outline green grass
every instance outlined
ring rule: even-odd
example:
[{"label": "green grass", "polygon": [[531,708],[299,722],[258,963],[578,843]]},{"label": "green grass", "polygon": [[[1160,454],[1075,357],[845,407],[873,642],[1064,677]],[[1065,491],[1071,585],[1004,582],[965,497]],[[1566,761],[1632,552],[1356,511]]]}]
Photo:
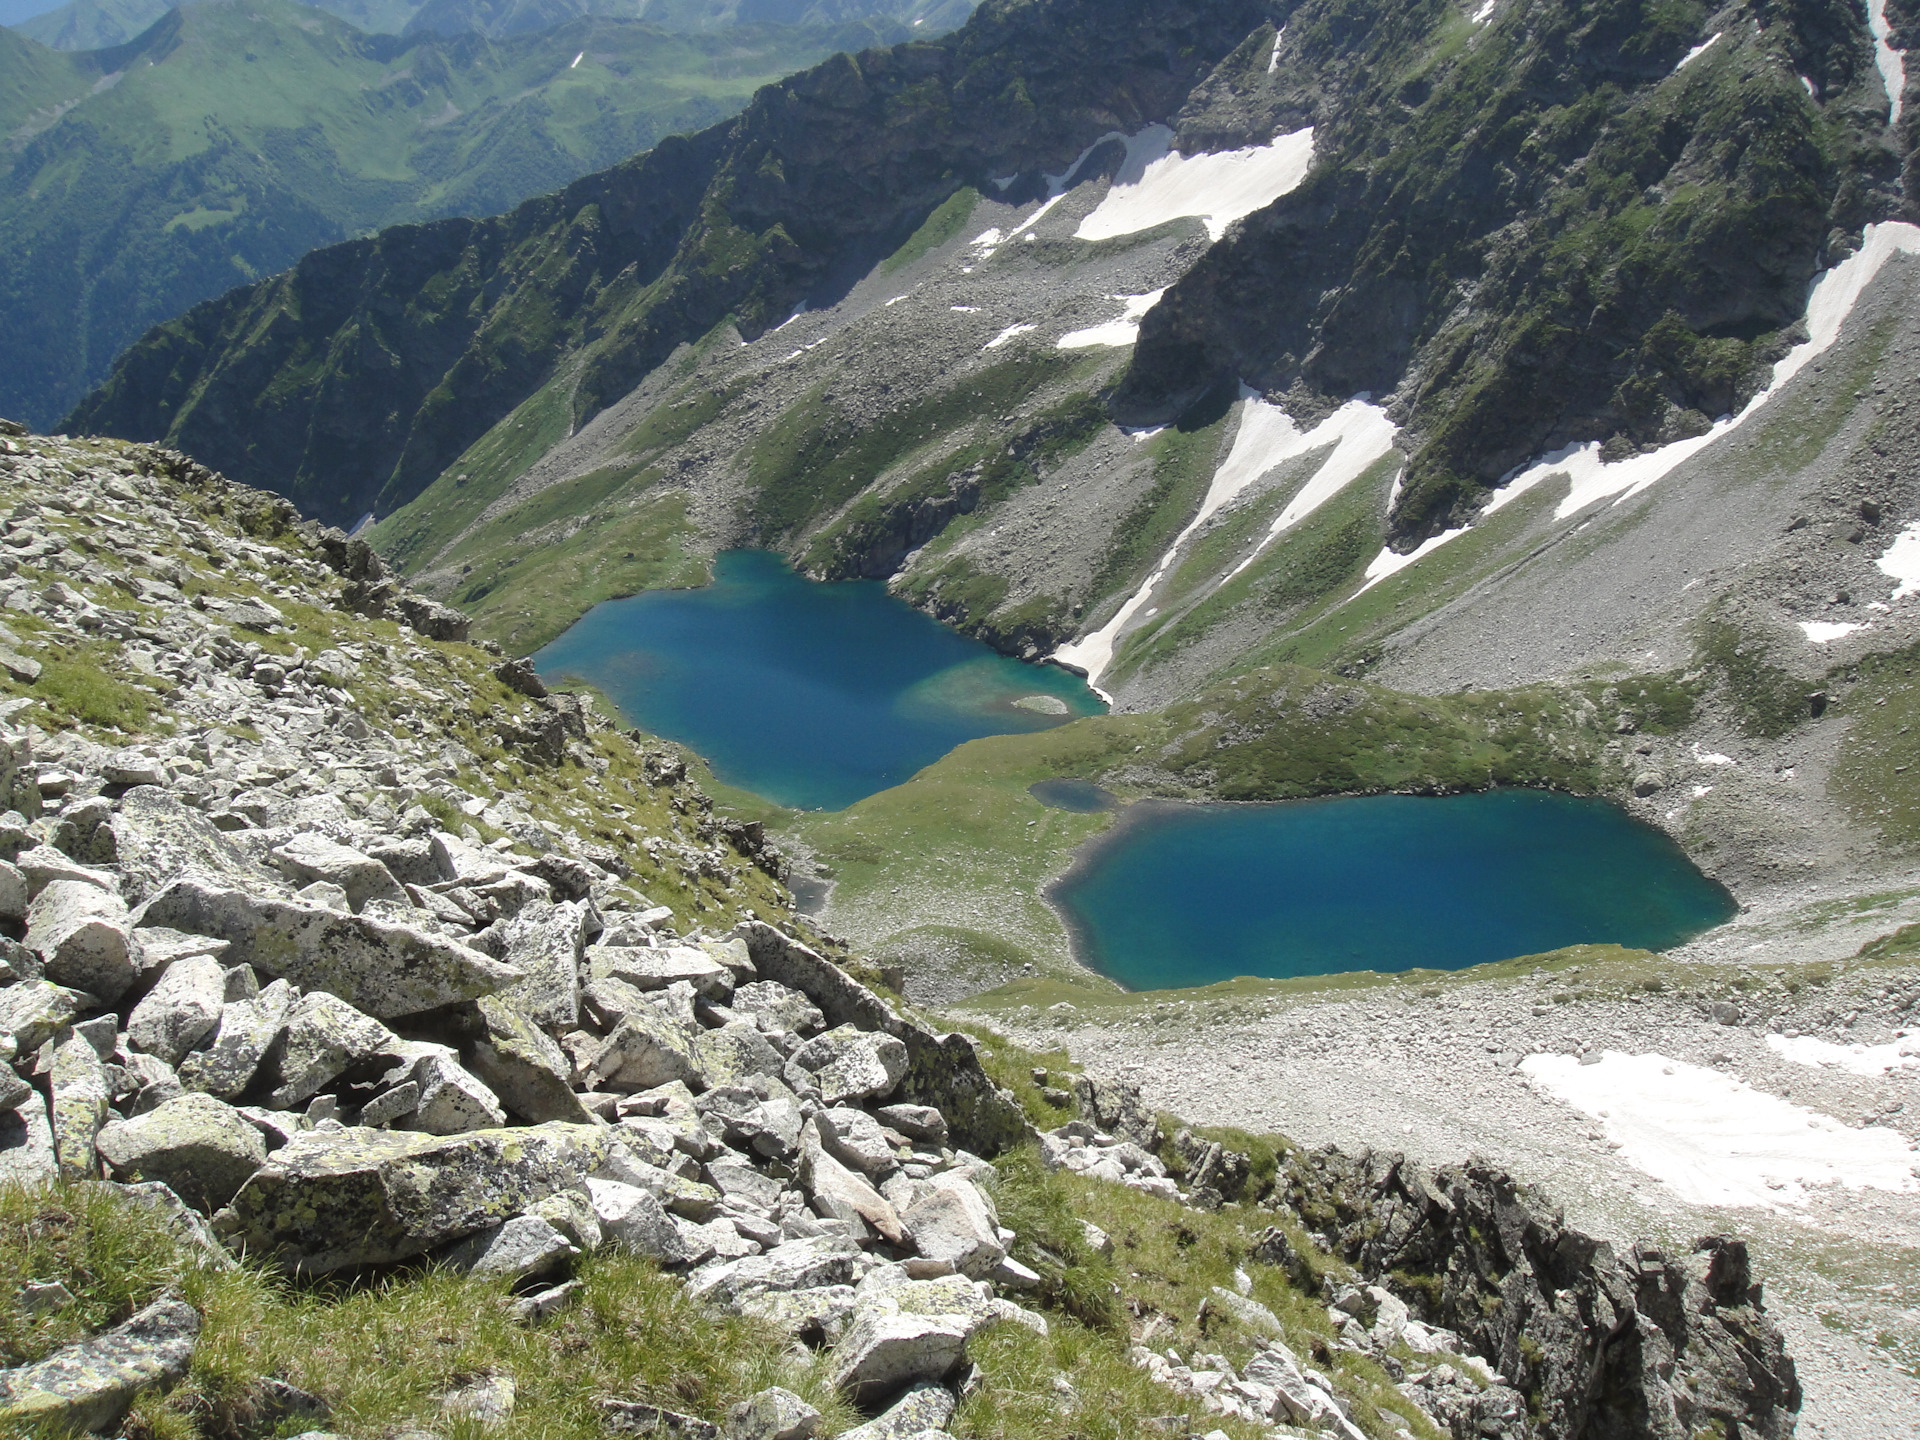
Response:
[{"label": "green grass", "polygon": [[981,198],[979,192],[971,187],[963,187],[934,210],[909,239],[880,264],[881,273],[892,273],[903,268],[950,241],[960,233]]},{"label": "green grass", "polygon": [[[1836,705],[1836,717],[1849,724],[1833,766],[1829,789],[1861,825],[1878,832],[1884,844],[1905,852],[1920,844],[1920,741],[1915,740],[1915,726],[1920,724],[1920,685],[1913,673],[1920,660],[1920,647],[1913,647],[1868,657],[1852,668],[1860,678]],[[1824,686],[1800,686],[1799,694]]]}]

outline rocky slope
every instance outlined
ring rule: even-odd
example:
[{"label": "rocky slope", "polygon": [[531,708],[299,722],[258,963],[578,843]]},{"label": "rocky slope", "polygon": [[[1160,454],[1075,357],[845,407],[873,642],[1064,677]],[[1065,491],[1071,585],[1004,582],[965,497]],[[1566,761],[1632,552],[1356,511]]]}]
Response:
[{"label": "rocky slope", "polygon": [[[371,1434],[341,1396],[233,1367],[235,1258],[306,1279],[431,1258],[510,1306],[521,1326],[566,1325],[585,1283],[565,1273],[596,1249],[646,1257],[684,1279],[688,1326],[733,1312],[821,1350],[818,1366],[850,1429],[780,1385],[741,1397],[655,1390],[573,1397],[591,1432],[889,1437],[943,1433],[963,1395],[977,1405],[993,1345],[1030,1345],[1108,1311],[1102,1233],[1037,1211],[1023,1248],[992,1197],[1023,1203],[1003,1174],[1035,1169],[1030,1110],[983,1067],[994,1054],[962,1034],[940,1034],[795,936],[759,835],[715,822],[677,754],[613,732],[578,696],[548,695],[526,667],[464,643],[465,618],[388,581],[369,550],[170,452],[106,443],[8,438],[0,461],[18,501],[5,522],[0,939],[0,1175],[32,1224],[146,1225],[150,1264],[178,1249],[198,1305],[172,1292],[128,1298],[110,1330],[54,1344],[77,1294],[40,1271],[17,1299],[52,1324],[8,1342],[0,1418],[99,1431],[155,1424],[154,1392],[176,1387],[172,1433],[263,1433],[292,1416]],[[1669,1421],[1787,1435],[1799,1392],[1736,1243],[1713,1241],[1671,1264],[1644,1246],[1624,1265],[1492,1172],[1428,1173],[1282,1148],[1283,1169],[1151,1117],[1132,1085],[1074,1076],[1071,1093],[1036,1086],[1026,1104],[1055,1125],[1037,1141],[1044,1166],[1105,1190],[1241,1237],[1233,1286],[1207,1289],[1192,1319],[1136,1303],[1100,1339],[1169,1410],[1218,1419],[1234,1434],[1664,1436]],[[514,1415],[514,1375],[468,1375],[439,1397],[440,1423]],[[229,1429],[201,1432],[218,1372]],[[1181,1360],[1169,1335],[1234,1351]],[[0,1224],[0,1257],[14,1267],[23,1233]],[[1097,1378],[1068,1365],[1062,1395]]]}]

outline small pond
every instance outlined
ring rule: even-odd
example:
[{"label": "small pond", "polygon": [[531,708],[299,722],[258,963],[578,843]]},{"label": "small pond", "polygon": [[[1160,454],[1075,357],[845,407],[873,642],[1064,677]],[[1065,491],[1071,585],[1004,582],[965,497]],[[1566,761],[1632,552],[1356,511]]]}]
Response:
[{"label": "small pond", "polygon": [[1132,989],[1201,986],[1243,975],[1277,978],[1358,970],[1452,969],[1589,942],[1664,950],[1730,918],[1737,908],[1728,891],[1696,870],[1673,839],[1607,802],[1533,790],[1501,790],[1448,798],[1387,796],[1259,805],[1138,804],[1092,846],[1053,891],[1085,962]]},{"label": "small pond", "polygon": [[602,689],[636,726],[688,745],[710,760],[719,779],[794,808],[838,809],[905,780],[967,739],[1048,728],[1104,709],[1082,679],[1056,667],[1024,664],[948,628],[889,594],[881,582],[810,583],[771,551],[733,550],[717,556],[713,583],[697,590],[653,591],[599,605],[533,658],[549,682],[575,676]]}]

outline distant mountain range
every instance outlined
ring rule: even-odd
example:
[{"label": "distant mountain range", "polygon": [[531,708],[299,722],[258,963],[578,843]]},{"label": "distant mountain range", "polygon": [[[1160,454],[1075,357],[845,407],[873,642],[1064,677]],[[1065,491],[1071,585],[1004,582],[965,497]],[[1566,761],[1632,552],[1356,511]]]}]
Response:
[{"label": "distant mountain range", "polygon": [[[964,23],[972,7],[971,0],[326,0],[316,6],[371,34],[480,34],[495,38],[537,33],[585,16],[638,21],[680,33],[714,32],[738,25],[829,27],[870,20],[897,22],[922,36],[942,33]],[[48,11],[11,23],[18,32],[53,49],[78,51],[108,48],[132,41],[173,7],[165,0],[70,0]],[[808,62],[796,56],[793,69]]]},{"label": "distant mountain range", "polygon": [[665,134],[703,128],[735,112],[759,86],[839,50],[905,36],[898,23],[862,21],[834,27],[743,25],[687,34],[628,19],[576,18],[535,35],[369,36],[333,14],[288,0],[218,0],[170,11],[127,46],[75,54],[55,51],[0,29],[0,329],[0,413],[48,426],[104,375],[115,354],[148,327],[231,287],[283,269],[309,250],[390,224],[499,210],[652,146]]}]

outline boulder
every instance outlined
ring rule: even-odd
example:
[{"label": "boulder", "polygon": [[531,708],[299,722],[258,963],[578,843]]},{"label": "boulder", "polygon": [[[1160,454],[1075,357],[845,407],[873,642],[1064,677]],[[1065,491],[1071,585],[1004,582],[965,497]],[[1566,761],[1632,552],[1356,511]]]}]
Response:
[{"label": "boulder", "polygon": [[810,1345],[834,1344],[844,1335],[855,1310],[854,1287],[842,1284],[785,1291],[755,1291],[741,1298],[736,1305],[738,1311],[764,1320]]},{"label": "boulder", "polygon": [[226,985],[225,971],[217,957],[203,955],[174,960],[129,1016],[127,1029],[129,1047],[150,1054],[176,1066],[217,1028],[221,1019]]},{"label": "boulder", "polygon": [[555,1192],[578,1184],[604,1164],[611,1139],[607,1132],[584,1126],[550,1125],[478,1131],[447,1138],[397,1131],[302,1132],[274,1154],[233,1199],[236,1232],[253,1252],[310,1275],[409,1258],[502,1221]]},{"label": "boulder", "polygon": [[208,1095],[193,1092],[168,1101],[133,1119],[108,1123],[98,1134],[95,1145],[117,1179],[163,1183],[190,1205],[209,1214],[225,1205],[268,1157],[260,1133],[233,1109]]},{"label": "boulder", "polygon": [[486,1035],[474,1044],[470,1062],[473,1071],[512,1113],[529,1122],[591,1123],[592,1117],[570,1085],[571,1066],[561,1048],[531,1020],[517,1002],[504,995],[491,995],[478,1000],[476,1007]]},{"label": "boulder", "polygon": [[92,995],[41,979],[30,979],[0,988],[0,1033],[12,1035],[19,1052],[24,1054],[38,1049],[80,1014],[99,1007],[100,1002]]},{"label": "boulder", "polygon": [[942,1384],[926,1382],[911,1386],[903,1396],[874,1420],[842,1432],[839,1440],[912,1440],[929,1432],[936,1434],[943,1433],[957,1406],[957,1400],[952,1391]]},{"label": "boulder", "polygon": [[219,889],[190,878],[173,881],[144,905],[140,921],[230,940],[229,964],[248,964],[262,974],[290,979],[306,990],[325,990],[380,1019],[409,1015],[489,994],[519,980],[522,973],[471,948],[420,929],[287,901],[257,898],[236,890]]},{"label": "boulder", "polygon": [[608,1241],[629,1252],[651,1256],[670,1266],[686,1263],[690,1257],[682,1236],[658,1198],[643,1188],[615,1180],[589,1177],[584,1183],[595,1214]]},{"label": "boulder", "polygon": [[900,1217],[921,1257],[951,1265],[955,1271],[973,1278],[985,1277],[1006,1258],[1006,1249],[999,1239],[996,1218],[986,1199],[968,1180],[949,1174],[940,1176]]},{"label": "boulder", "polygon": [[200,1314],[182,1300],[167,1298],[151,1304],[114,1329],[62,1349],[36,1364],[0,1372],[0,1423],[68,1433],[115,1433],[140,1391],[184,1378],[201,1328]]},{"label": "boulder", "polygon": [[693,1032],[665,1015],[649,1008],[628,1014],[582,1067],[593,1082],[643,1090],[677,1081],[689,1081],[705,1089],[705,1080],[696,1058]]},{"label": "boulder", "polygon": [[409,1080],[418,1086],[417,1105],[404,1117],[405,1128],[437,1135],[449,1135],[506,1125],[506,1115],[492,1090],[460,1064],[454,1051],[442,1046],[419,1046],[427,1053],[417,1056]]},{"label": "boulder", "polygon": [[812,1200],[815,1211],[823,1217],[871,1227],[892,1245],[907,1244],[907,1231],[893,1207],[862,1177],[827,1154],[811,1136],[802,1145],[800,1177]]},{"label": "boulder", "polygon": [[595,945],[584,954],[589,976],[594,979],[614,978],[643,991],[663,989],[681,980],[691,984],[697,993],[715,1001],[725,1003],[734,993],[733,973],[699,948],[684,945],[655,948]]},{"label": "boulder", "polygon": [[945,1118],[939,1110],[929,1106],[912,1104],[895,1104],[878,1108],[875,1113],[881,1122],[909,1139],[936,1145],[944,1145],[948,1137],[948,1128]]},{"label": "boulder", "polygon": [[695,1064],[709,1086],[729,1086],[747,1084],[756,1077],[778,1078],[782,1070],[783,1060],[751,1021],[733,1020],[715,1029],[702,1031],[695,1036],[693,1046]]},{"label": "boulder", "polygon": [[60,1178],[71,1181],[97,1178],[99,1170],[94,1140],[109,1117],[111,1087],[106,1070],[93,1044],[77,1034],[55,1046],[50,1065],[49,1086],[51,1101],[49,1109],[56,1167]]},{"label": "boulder", "polygon": [[27,878],[30,895],[36,897],[49,884],[57,880],[74,880],[116,895],[120,894],[120,879],[115,873],[90,867],[74,860],[53,846],[43,844],[19,850],[12,861]]},{"label": "boulder", "polygon": [[805,994],[779,982],[761,980],[738,986],[728,1004],[736,1014],[754,1019],[760,1028],[807,1036],[824,1029],[826,1022],[822,1013]]},{"label": "boulder", "polygon": [[722,1194],[717,1188],[684,1178],[666,1169],[641,1159],[624,1143],[616,1143],[611,1149],[600,1176],[644,1189],[672,1213],[701,1223],[711,1219],[722,1202]]},{"label": "boulder", "polygon": [[877,1313],[860,1311],[831,1358],[830,1379],[857,1404],[869,1407],[910,1384],[943,1381],[963,1365],[969,1325],[959,1316],[943,1314]]},{"label": "boulder", "polygon": [[192,875],[208,883],[278,896],[286,889],[280,876],[247,856],[203,811],[193,808],[165,789],[144,785],[123,795],[118,810],[104,822],[114,844],[115,862],[121,876],[122,892],[130,904],[140,904],[178,876]]},{"label": "boulder", "polygon": [[54,879],[38,892],[27,910],[25,945],[43,959],[45,980],[91,993],[108,1005],[117,1001],[132,984],[136,974],[129,938],[131,926],[127,908],[115,894],[79,879]]},{"label": "boulder", "polygon": [[853,1284],[874,1262],[852,1239],[840,1236],[821,1236],[788,1242],[762,1254],[698,1270],[688,1279],[691,1296],[730,1306],[746,1296],[766,1292],[781,1292]]},{"label": "boulder", "polygon": [[30,1098],[13,1109],[0,1114],[0,1184],[38,1185],[54,1179],[57,1173],[51,1127],[45,1103],[35,1090]]},{"label": "boulder", "polygon": [[252,1083],[262,1061],[284,1028],[289,1013],[298,999],[298,990],[287,980],[277,980],[262,989],[255,998],[227,1003],[221,1008],[213,1038],[206,1048],[186,1056],[179,1068],[179,1081],[186,1089],[204,1092],[226,1101],[240,1096]]},{"label": "boulder", "polygon": [[320,882],[338,886],[345,894],[350,909],[357,914],[371,898],[390,900],[403,906],[412,905],[400,884],[380,861],[316,832],[301,832],[269,853],[282,872],[300,886]]},{"label": "boulder", "polygon": [[822,1423],[821,1413],[793,1392],[779,1387],[770,1387],[731,1407],[724,1429],[726,1440],[811,1440],[819,1433]]},{"label": "boulder", "polygon": [[847,1107],[834,1107],[815,1113],[814,1126],[822,1148],[842,1163],[875,1179],[896,1168],[898,1161],[893,1145],[885,1136],[879,1123],[863,1111]]},{"label": "boulder", "polygon": [[907,1049],[899,1039],[887,1034],[859,1030],[850,1025],[842,1025],[807,1042],[794,1052],[787,1066],[788,1083],[799,1089],[811,1085],[818,1088],[825,1103],[831,1106],[864,1099],[883,1098],[890,1094],[907,1071]]},{"label": "boulder", "polygon": [[399,1042],[387,1028],[331,993],[320,991],[301,996],[287,1011],[284,1027],[259,1066],[252,1089],[262,1092],[268,1107],[288,1109],[311,1098],[355,1063],[397,1046]]},{"label": "boulder", "polygon": [[0,1113],[15,1111],[37,1094],[32,1085],[22,1078],[11,1068],[0,1065]]},{"label": "boulder", "polygon": [[25,874],[5,859],[0,859],[0,920],[19,921],[25,917],[30,899],[27,880]]},{"label": "boulder", "polygon": [[696,1417],[645,1402],[610,1399],[601,1399],[597,1405],[605,1429],[611,1434],[634,1434],[676,1440],[721,1440],[720,1427]]},{"label": "boulder", "polygon": [[555,904],[540,899],[527,905],[500,927],[502,961],[522,971],[525,977],[504,991],[538,1026],[570,1030],[579,1024],[582,960],[589,902]]},{"label": "boulder", "polygon": [[1151,1153],[1159,1148],[1160,1138],[1157,1120],[1143,1102],[1137,1084],[1108,1077],[1080,1074],[1071,1078],[1072,1089],[1084,1118],[1100,1130],[1133,1143]]},{"label": "boulder", "polygon": [[457,1273],[486,1277],[504,1277],[513,1281],[546,1274],[571,1261],[580,1250],[545,1219],[523,1214],[486,1228],[449,1247],[441,1257],[443,1265]]}]

